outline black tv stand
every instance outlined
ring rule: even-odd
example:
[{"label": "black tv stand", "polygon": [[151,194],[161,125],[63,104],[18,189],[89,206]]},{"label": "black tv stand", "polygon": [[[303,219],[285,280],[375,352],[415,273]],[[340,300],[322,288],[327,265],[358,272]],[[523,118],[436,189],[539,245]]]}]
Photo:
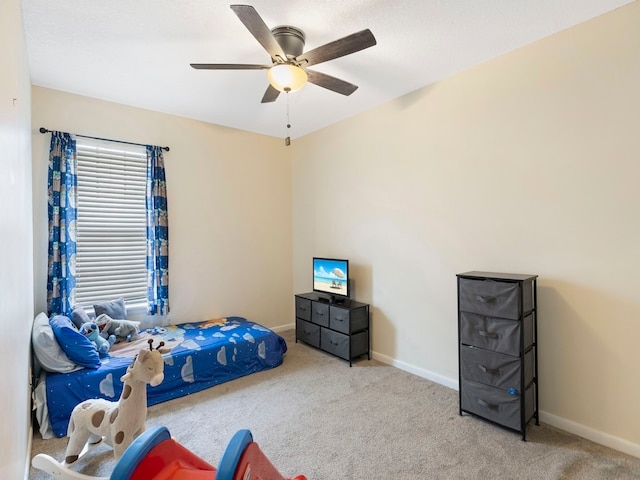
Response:
[{"label": "black tv stand", "polygon": [[353,359],[366,354],[370,360],[369,305],[346,298],[332,296],[328,298],[312,292],[308,293],[295,295],[296,319],[296,342],[299,340],[348,361],[351,367]]}]

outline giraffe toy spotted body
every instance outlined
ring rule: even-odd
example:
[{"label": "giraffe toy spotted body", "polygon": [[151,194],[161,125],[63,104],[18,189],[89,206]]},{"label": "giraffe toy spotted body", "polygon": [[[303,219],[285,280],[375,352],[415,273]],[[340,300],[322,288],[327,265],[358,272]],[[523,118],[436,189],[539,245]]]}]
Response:
[{"label": "giraffe toy spotted body", "polygon": [[149,340],[149,350],[144,349],[140,351],[121,379],[124,384],[119,401],[114,402],[103,399],[91,399],[78,404],[72,412],[68,430],[69,441],[66,450],[64,464],[70,464],[76,461],[87,442],[91,444],[99,443],[102,439],[113,448],[115,459],[119,458],[134,439],[144,432],[147,412],[147,384],[155,387],[164,380],[164,363],[161,349],[163,342],[154,350],[152,345],[153,341]]}]

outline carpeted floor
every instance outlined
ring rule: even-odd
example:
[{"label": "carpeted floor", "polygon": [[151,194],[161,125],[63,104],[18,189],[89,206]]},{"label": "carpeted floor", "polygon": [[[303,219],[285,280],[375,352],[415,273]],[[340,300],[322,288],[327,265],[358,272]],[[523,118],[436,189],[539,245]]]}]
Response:
[{"label": "carpeted floor", "polygon": [[[295,341],[293,330],[283,333],[289,347],[282,366],[233,381],[193,395],[148,408],[147,426],[165,425],[177,441],[213,465],[217,464],[228,441],[238,429],[247,428],[274,465],[288,478],[303,473],[309,480],[362,479],[423,480],[428,479],[527,479],[536,480],[573,479],[588,480],[640,478],[640,459],[625,455],[546,425],[528,426],[527,443],[519,435],[470,416],[458,414],[458,392],[376,361],[358,360],[351,369],[346,362]],[[93,453],[77,462],[74,469],[88,475],[109,475],[115,463],[110,448],[100,444]],[[32,454],[47,453],[57,459],[63,459],[66,439],[43,440],[35,433]],[[29,479],[39,480],[51,477],[32,468]]]}]

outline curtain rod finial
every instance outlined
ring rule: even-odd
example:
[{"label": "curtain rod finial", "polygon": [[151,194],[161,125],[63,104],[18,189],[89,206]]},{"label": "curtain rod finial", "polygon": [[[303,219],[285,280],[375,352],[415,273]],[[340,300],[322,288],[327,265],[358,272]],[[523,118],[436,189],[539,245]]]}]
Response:
[{"label": "curtain rod finial", "polygon": [[46,128],[42,127],[40,127],[39,130],[40,133],[43,134],[48,133],[48,130]]}]

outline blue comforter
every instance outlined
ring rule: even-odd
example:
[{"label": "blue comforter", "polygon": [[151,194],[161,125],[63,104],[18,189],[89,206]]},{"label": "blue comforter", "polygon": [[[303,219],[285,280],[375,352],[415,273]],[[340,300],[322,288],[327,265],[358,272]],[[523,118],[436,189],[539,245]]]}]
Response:
[{"label": "blue comforter", "polygon": [[122,393],[121,379],[135,354],[141,348],[148,348],[147,340],[152,338],[156,347],[160,340],[173,349],[163,356],[165,360],[163,383],[155,387],[147,386],[148,402],[149,406],[180,397],[256,372],[273,368],[281,364],[287,348],[285,340],[269,329],[240,317],[230,317],[226,319],[178,325],[145,331],[140,334],[140,339],[133,345],[115,345],[110,356],[103,359],[102,364],[97,370],[85,369],[66,374],[50,373],[46,375],[46,401],[53,434],[58,437],[65,436],[71,412],[78,403],[90,398],[103,398],[116,402]]}]

